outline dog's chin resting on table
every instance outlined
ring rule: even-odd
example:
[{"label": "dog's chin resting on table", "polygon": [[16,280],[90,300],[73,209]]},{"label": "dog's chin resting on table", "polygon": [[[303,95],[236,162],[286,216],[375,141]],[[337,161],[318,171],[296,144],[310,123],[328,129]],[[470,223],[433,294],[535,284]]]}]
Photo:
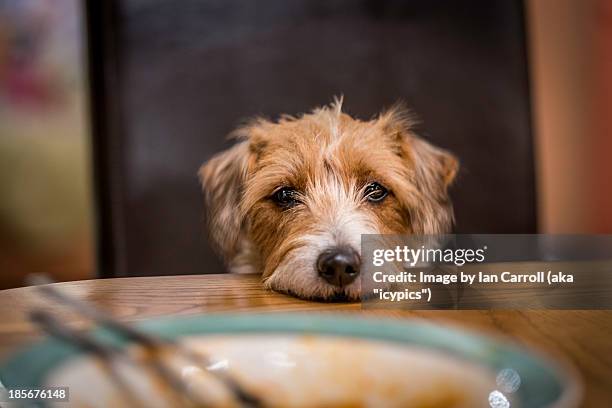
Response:
[{"label": "dog's chin resting on table", "polygon": [[337,100],[329,106],[321,107],[299,117],[283,116],[276,122],[260,119],[253,120],[231,134],[238,141],[233,147],[215,156],[202,166],[199,172],[207,203],[210,235],[233,273],[261,272],[263,285],[267,288],[308,299],[331,300],[339,299],[356,300],[360,298],[360,240],[362,234],[433,234],[449,232],[453,221],[453,213],[447,190],[457,171],[458,163],[453,155],[428,143],[414,134],[410,115],[400,106],[385,111],[369,121],[355,119],[342,112],[342,102]]}]

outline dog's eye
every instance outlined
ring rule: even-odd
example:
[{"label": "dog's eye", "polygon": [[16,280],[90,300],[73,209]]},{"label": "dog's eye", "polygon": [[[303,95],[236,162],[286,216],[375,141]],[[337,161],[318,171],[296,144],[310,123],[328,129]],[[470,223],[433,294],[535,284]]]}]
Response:
[{"label": "dog's eye", "polygon": [[294,188],[290,187],[284,187],[274,192],[271,198],[278,206],[285,208],[292,207],[298,203],[299,203],[298,196],[298,192]]},{"label": "dog's eye", "polygon": [[379,202],[383,200],[388,194],[388,190],[380,184],[376,182],[373,182],[366,186],[364,193],[366,199],[371,202]]}]

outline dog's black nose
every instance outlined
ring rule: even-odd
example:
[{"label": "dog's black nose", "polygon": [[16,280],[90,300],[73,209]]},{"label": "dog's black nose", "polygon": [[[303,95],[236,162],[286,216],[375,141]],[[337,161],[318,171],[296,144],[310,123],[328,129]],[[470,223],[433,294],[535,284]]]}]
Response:
[{"label": "dog's black nose", "polygon": [[341,287],[345,286],[354,281],[359,274],[360,264],[360,258],[355,250],[344,248],[333,248],[322,253],[318,258],[317,263],[318,274],[329,283],[336,286]]}]

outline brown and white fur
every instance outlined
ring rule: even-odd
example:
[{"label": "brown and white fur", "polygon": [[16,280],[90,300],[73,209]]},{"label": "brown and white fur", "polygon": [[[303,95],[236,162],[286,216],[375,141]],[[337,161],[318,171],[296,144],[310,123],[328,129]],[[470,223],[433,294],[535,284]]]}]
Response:
[{"label": "brown and white fur", "polygon": [[[350,283],[333,285],[322,279],[317,263],[323,253],[336,248],[347,248],[359,256],[361,234],[432,234],[449,232],[453,221],[453,213],[447,190],[456,175],[458,163],[453,155],[428,143],[414,134],[410,115],[402,107],[395,107],[368,121],[357,120],[342,112],[342,100],[298,117],[284,116],[276,122],[257,118],[233,133],[238,142],[233,147],[215,156],[202,166],[199,172],[207,203],[210,235],[232,272],[261,272],[263,284],[267,288],[311,299],[358,299],[360,295],[360,279],[354,279]],[[293,188],[295,203],[284,207],[275,202],[275,193],[284,188]],[[387,195],[378,203],[367,198],[367,187],[375,182],[387,189]]]}]

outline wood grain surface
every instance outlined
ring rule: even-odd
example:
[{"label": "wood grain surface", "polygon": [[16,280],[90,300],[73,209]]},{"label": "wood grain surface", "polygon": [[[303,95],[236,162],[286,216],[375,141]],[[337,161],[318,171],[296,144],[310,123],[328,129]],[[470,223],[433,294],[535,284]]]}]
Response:
[{"label": "wood grain surface", "polygon": [[[345,313],[370,317],[398,319],[424,319],[446,325],[484,332],[490,335],[504,336],[518,343],[545,353],[576,368],[585,386],[584,406],[591,407],[609,406],[612,396],[612,311],[555,311],[551,310],[495,311],[448,311],[362,310],[359,303],[321,303],[306,301],[262,289],[257,275],[191,275],[185,276],[124,278],[57,283],[69,293],[94,303],[121,320],[134,321],[156,317],[225,312],[250,312],[265,313],[272,312]],[[85,322],[60,306],[43,301],[32,289],[27,287],[0,291],[0,357],[10,355],[18,347],[39,338],[40,334],[28,321],[27,314],[33,307],[41,306],[56,313],[77,326],[85,326]]]}]

